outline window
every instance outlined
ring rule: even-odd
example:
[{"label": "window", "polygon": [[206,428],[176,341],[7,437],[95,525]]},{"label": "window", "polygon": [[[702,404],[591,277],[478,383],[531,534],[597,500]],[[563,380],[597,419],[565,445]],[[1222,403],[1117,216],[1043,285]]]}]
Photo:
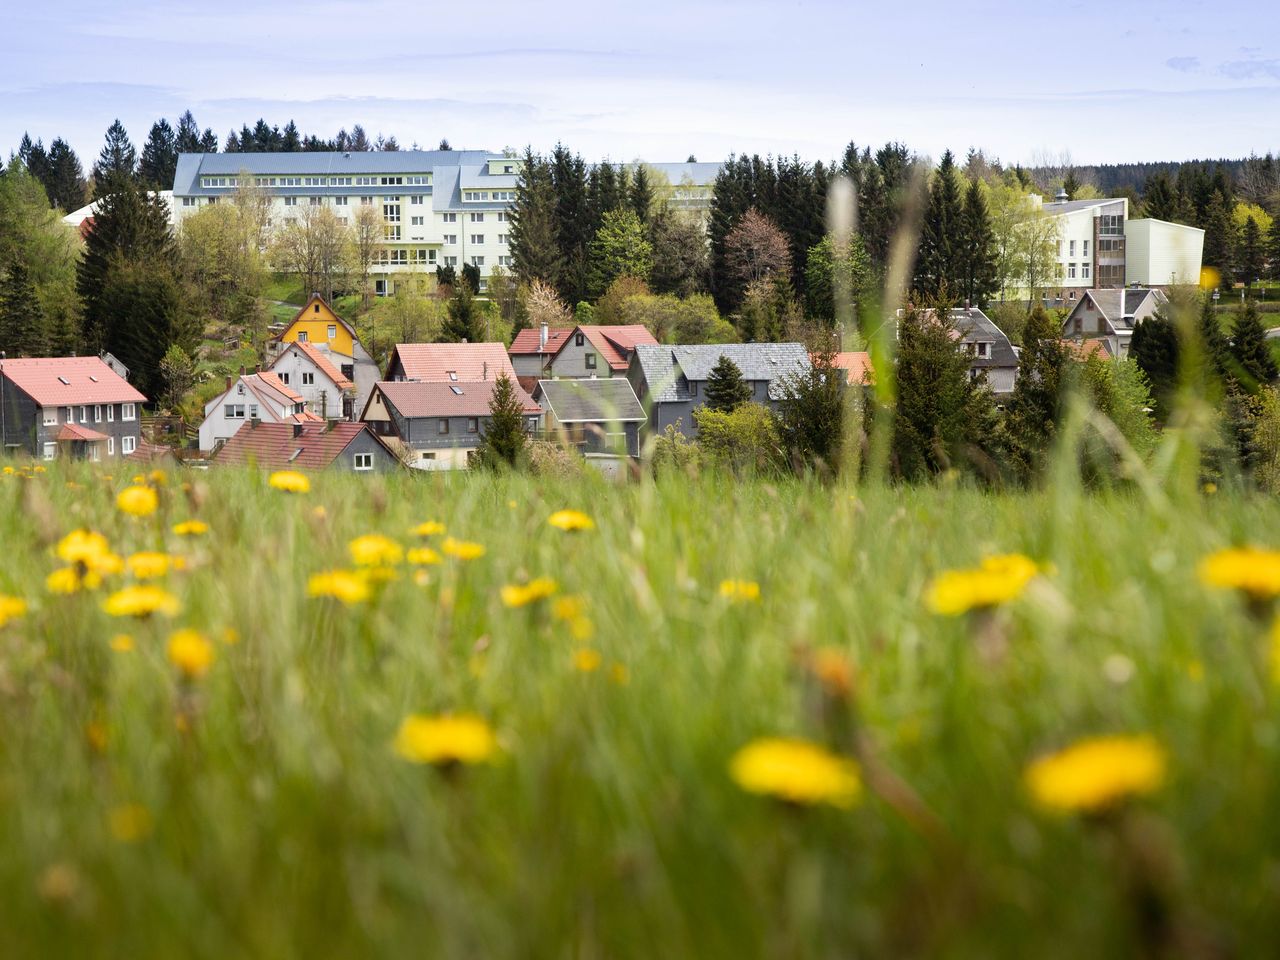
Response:
[{"label": "window", "polygon": [[94,405],[94,422],[98,423],[102,421],[102,405]]},{"label": "window", "polygon": [[309,206],[318,206],[322,205],[323,198],[315,196],[309,198]]},{"label": "window", "polygon": [[484,266],[484,256],[473,256],[471,259],[472,264],[477,267],[481,267]]},{"label": "window", "polygon": [[381,185],[403,185],[405,179],[401,176],[385,176],[381,178]]},{"label": "window", "polygon": [[308,334],[306,330],[302,330],[297,332],[297,341],[300,343],[304,343],[308,342]]},{"label": "window", "polygon": [[361,205],[372,205],[373,201],[373,196],[361,196],[360,201]]},{"label": "window", "polygon": [[82,405],[79,409],[79,422],[83,424],[88,422],[88,407]]},{"label": "window", "polygon": [[56,443],[51,442],[43,443],[43,450],[42,455],[44,460],[53,460],[56,456],[57,447]]},{"label": "window", "polygon": [[1091,264],[1085,262],[1081,267],[1082,272],[1081,275],[1083,279],[1090,279],[1091,271]]},{"label": "window", "polygon": [[472,212],[470,215],[471,222],[476,223],[484,221],[485,214],[483,213]]},{"label": "window", "polygon": [[1077,275],[1077,264],[1073,262],[1068,265],[1068,274],[1067,272],[1068,279],[1075,279]]},{"label": "window", "polygon": [[355,185],[362,186],[366,186],[377,185],[377,178],[369,176],[361,176],[355,178]]},{"label": "window", "polygon": [[473,417],[468,419],[467,424],[467,433],[474,433],[478,432],[478,418]]},{"label": "window", "polygon": [[689,386],[689,392],[691,397],[696,397],[698,394],[698,385],[696,381],[690,381]]},{"label": "window", "polygon": [[411,216],[411,226],[424,226],[424,216]]},{"label": "window", "polygon": [[445,234],[443,237],[443,243],[447,245],[457,245],[457,234]]},{"label": "window", "polygon": [[283,198],[283,202],[286,207],[291,207],[297,205],[297,197],[293,196],[288,196]]},{"label": "window", "polygon": [[224,417],[227,419],[244,419],[245,415],[245,404],[226,404],[224,407]]},{"label": "window", "polygon": [[329,186],[351,186],[353,182],[353,177],[330,177],[329,182]]},{"label": "window", "polygon": [[301,376],[302,378],[302,385],[305,386],[314,385],[314,372],[303,372]]},{"label": "window", "polygon": [[1082,334],[1083,330],[1083,318],[1077,316],[1073,321],[1073,332],[1077,334]]},{"label": "window", "polygon": [[538,417],[529,417],[527,420],[527,430],[531,431],[531,432],[536,430],[538,425]]},{"label": "window", "polygon": [[430,174],[421,174],[417,175],[410,175],[405,178],[405,183],[411,185],[426,185],[430,183]]},{"label": "window", "polygon": [[114,441],[114,437],[108,437],[107,442],[107,451],[108,455],[113,456],[115,452]]},{"label": "window", "polygon": [[575,334],[575,346],[583,346],[585,338],[583,333],[580,332]]},{"label": "window", "polygon": [[513,267],[513,257],[509,255],[500,255],[498,258],[498,265],[504,267]]},{"label": "window", "polygon": [[444,266],[451,267],[456,267],[458,258],[455,256],[446,256],[443,258],[444,262]]},{"label": "window", "polygon": [[449,422],[447,418],[441,418],[438,422],[438,434],[443,435],[447,435],[449,432]]},{"label": "window", "polygon": [[74,412],[72,407],[68,406],[65,409],[64,423],[74,423]]},{"label": "window", "polygon": [[512,174],[514,171],[514,165],[508,164],[503,166],[503,174]]},{"label": "window", "polygon": [[1099,217],[1099,234],[1102,236],[1123,236],[1123,215],[1108,215],[1104,214]]},{"label": "window", "polygon": [[193,197],[183,197],[183,206],[190,206],[197,205],[197,200]]},{"label": "window", "polygon": [[978,342],[976,345],[976,356],[980,358],[989,358],[990,354],[990,343],[986,342]]},{"label": "window", "polygon": [[457,213],[443,213],[442,216],[442,222],[449,223],[457,223]]},{"label": "window", "polygon": [[399,241],[401,238],[401,227],[398,224],[394,225],[386,225],[384,228],[384,239],[390,241]]},{"label": "window", "polygon": [[42,421],[44,426],[54,426],[58,424],[57,408],[43,408],[42,413]]},{"label": "window", "polygon": [[424,197],[421,195],[414,195],[410,197],[410,205],[421,205],[424,201]]},{"label": "window", "polygon": [[371,471],[373,468],[373,455],[370,453],[356,453],[354,456],[354,469],[357,471]]},{"label": "window", "polygon": [[596,369],[596,354],[592,353],[587,353],[585,356],[585,367],[588,369]]},{"label": "window", "polygon": [[344,196],[337,196],[332,198],[335,206],[344,206],[348,205],[348,197]]},{"label": "window", "polygon": [[456,371],[447,371],[448,378],[452,382],[458,382],[458,375]]},{"label": "window", "polygon": [[384,218],[387,223],[399,223],[401,216],[399,202],[389,202],[383,204],[383,210]]},{"label": "window", "polygon": [[257,404],[251,404],[249,407],[249,418],[253,420],[259,420],[259,408]]},{"label": "window", "polygon": [[497,212],[495,216],[498,222],[507,222],[509,218],[508,212]]},{"label": "window", "polygon": [[303,181],[305,186],[325,186],[328,178],[322,177],[305,177]]},{"label": "window", "polygon": [[499,233],[497,236],[497,243],[505,245],[508,243],[508,239],[509,235],[504,233]]},{"label": "window", "polygon": [[122,455],[128,455],[132,453],[136,450],[137,438],[132,436],[125,436],[121,438],[121,451]]},{"label": "window", "polygon": [[491,197],[491,199],[495,201],[511,201],[515,199],[515,195],[514,191],[493,191]]},{"label": "window", "polygon": [[387,281],[383,279],[375,280],[375,296],[380,297],[385,297],[387,294]]},{"label": "window", "polygon": [[485,238],[483,234],[472,234],[470,241],[473,245],[483,245],[485,241]]},{"label": "window", "polygon": [[1090,241],[1086,239],[1082,241],[1082,256],[1087,257],[1089,256],[1089,245]]},{"label": "window", "polygon": [[1076,252],[1076,240],[1070,240],[1068,244],[1069,256],[1074,257]]},{"label": "window", "polygon": [[337,324],[329,324],[327,330],[327,334],[329,339],[335,339],[337,332]]}]

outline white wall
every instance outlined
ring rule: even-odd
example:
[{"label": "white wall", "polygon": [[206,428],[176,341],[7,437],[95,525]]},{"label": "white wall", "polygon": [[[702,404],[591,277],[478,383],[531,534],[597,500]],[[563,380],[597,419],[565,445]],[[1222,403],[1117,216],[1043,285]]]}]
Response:
[{"label": "white wall", "polygon": [[1205,231],[1192,227],[1151,219],[1137,219],[1126,222],[1125,231],[1127,252],[1126,269],[1126,284],[1148,287],[1199,283]]}]

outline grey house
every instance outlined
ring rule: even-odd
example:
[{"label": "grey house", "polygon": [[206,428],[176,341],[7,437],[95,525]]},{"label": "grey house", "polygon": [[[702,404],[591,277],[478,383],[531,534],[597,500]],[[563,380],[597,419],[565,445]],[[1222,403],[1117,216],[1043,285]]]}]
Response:
[{"label": "grey house", "polygon": [[140,409],[146,398],[111,369],[100,357],[30,358],[0,360],[0,447],[6,455],[23,454],[46,460],[62,457],[92,460],[108,460],[133,455],[141,445]]},{"label": "grey house", "polygon": [[1008,395],[1013,391],[1018,367],[1018,356],[1006,334],[978,308],[954,308],[951,312],[951,318],[965,350],[971,356],[970,373],[974,378],[984,373],[989,387],[996,396]]},{"label": "grey house", "polygon": [[1162,290],[1152,288],[1091,289],[1084,294],[1064,320],[1062,329],[1063,337],[1076,340],[1101,339],[1106,342],[1112,356],[1127,358],[1134,329],[1143,320],[1155,314],[1169,300]]},{"label": "grey house", "polygon": [[587,457],[599,456],[612,457],[639,457],[639,430],[647,417],[628,380],[623,377],[604,379],[539,380],[533,396],[544,412],[545,430],[561,442],[574,446]]},{"label": "grey house", "polygon": [[625,375],[647,411],[646,432],[661,434],[669,426],[676,426],[685,436],[697,436],[692,412],[705,402],[705,385],[712,369],[722,356],[727,356],[736,364],[752,390],[752,400],[776,409],[787,377],[806,374],[812,367],[805,345],[799,343],[749,343],[669,346],[637,344]]}]

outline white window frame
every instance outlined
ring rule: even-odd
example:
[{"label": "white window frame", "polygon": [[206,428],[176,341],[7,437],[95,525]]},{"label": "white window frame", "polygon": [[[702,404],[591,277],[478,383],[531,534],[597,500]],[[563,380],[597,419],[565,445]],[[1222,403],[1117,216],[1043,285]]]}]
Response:
[{"label": "white window frame", "polygon": [[353,457],[353,465],[355,471],[373,471],[373,453],[355,453]]},{"label": "white window frame", "polygon": [[54,442],[44,442],[42,450],[42,459],[48,461],[55,460],[57,453],[57,444]]},{"label": "white window frame", "polygon": [[314,385],[314,372],[304,372],[301,374],[302,378],[302,386]]},{"label": "white window frame", "polygon": [[47,427],[50,426],[56,426],[58,423],[57,407],[49,408],[42,408],[42,425]]},{"label": "white window frame", "polygon": [[114,422],[115,404],[109,404],[106,406],[107,422],[109,423]]},{"label": "white window frame", "polygon": [[130,435],[126,435],[121,438],[121,455],[126,456],[136,451],[137,438]]},{"label": "white window frame", "polygon": [[114,457],[115,451],[114,437],[108,436],[107,441],[107,454]]},{"label": "white window frame", "polygon": [[79,422],[82,424],[88,423],[88,405],[81,405],[79,408]]},{"label": "white window frame", "polygon": [[131,403],[123,403],[121,411],[121,421],[132,421],[136,419],[136,411],[135,404]]}]

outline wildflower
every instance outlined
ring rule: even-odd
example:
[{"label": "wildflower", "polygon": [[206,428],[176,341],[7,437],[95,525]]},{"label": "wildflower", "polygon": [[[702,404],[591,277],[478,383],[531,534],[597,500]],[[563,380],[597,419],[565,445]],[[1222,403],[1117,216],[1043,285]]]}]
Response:
[{"label": "wildflower", "polygon": [[222,635],[222,639],[223,643],[229,646],[233,646],[239,643],[241,638],[239,632],[233,628],[228,627],[223,630]]},{"label": "wildflower", "polygon": [[828,695],[837,699],[846,699],[852,694],[854,677],[852,664],[844,653],[832,648],[824,648],[816,651],[808,658],[809,671]]},{"label": "wildflower", "polygon": [[10,466],[5,466],[3,469],[3,474],[7,476],[13,475],[16,472],[14,467]]},{"label": "wildflower", "polygon": [[129,556],[126,561],[126,566],[130,574],[137,579],[142,580],[159,578],[165,575],[172,565],[170,556],[162,552],[146,551],[136,553]]},{"label": "wildflower", "polygon": [[158,497],[156,491],[151,487],[139,485],[133,485],[126,488],[119,493],[116,499],[117,507],[123,512],[138,517],[148,516],[156,511],[158,504]]},{"label": "wildflower", "polygon": [[1152,793],[1163,785],[1166,774],[1166,758],[1163,750],[1151,736],[1106,736],[1083,740],[1061,751],[1035,760],[1026,770],[1024,780],[1032,797],[1041,807],[1058,812],[1094,812],[1111,807],[1128,798]]},{"label": "wildflower", "polygon": [[48,591],[55,594],[68,595],[84,590],[92,590],[101,585],[101,576],[93,570],[85,570],[78,566],[69,566],[54,570],[46,578],[45,584]]},{"label": "wildflower", "polygon": [[1217,493],[1218,489],[1216,483],[1210,481],[1203,484],[1203,493],[1207,495],[1213,495]]},{"label": "wildflower", "polygon": [[562,509],[552,514],[548,519],[549,525],[565,532],[593,530],[595,526],[594,521],[586,514],[580,511],[571,509]]},{"label": "wildflower", "polygon": [[114,808],[110,811],[108,819],[111,834],[120,843],[134,843],[146,838],[152,831],[152,818],[148,809],[140,804],[126,804]]},{"label": "wildflower", "polygon": [[131,636],[127,634],[120,633],[114,635],[108,643],[113,651],[123,653],[132,651],[135,645],[134,640]]},{"label": "wildflower", "polygon": [[1016,599],[1038,572],[1035,562],[1019,553],[985,558],[978,568],[945,571],[932,581],[926,593],[926,604],[931,611],[939,615],[956,616],[974,610],[990,609]]},{"label": "wildflower", "polygon": [[108,732],[106,727],[100,720],[93,720],[86,724],[85,731],[86,738],[92,750],[97,753],[105,752],[108,742]]},{"label": "wildflower", "polygon": [[475,764],[487,761],[497,752],[497,740],[492,730],[482,718],[469,714],[431,716],[411,715],[402,722],[394,742],[394,749],[402,757],[410,762],[448,765],[458,763]]},{"label": "wildflower", "polygon": [[594,672],[601,666],[602,660],[601,654],[596,650],[584,647],[575,651],[572,658],[573,669],[586,673]]},{"label": "wildflower", "polygon": [[200,678],[211,668],[215,655],[213,646],[206,637],[194,629],[184,628],[171,634],[167,646],[167,657],[185,679],[191,680]]},{"label": "wildflower", "polygon": [[533,580],[523,585],[506,585],[501,588],[501,598],[504,606],[511,608],[523,607],[549,597],[558,591],[558,585],[554,579],[547,577],[542,577]]},{"label": "wildflower", "polygon": [[452,537],[447,537],[441,544],[441,552],[456,559],[465,561],[482,558],[486,552],[484,545],[478,543],[458,540]]},{"label": "wildflower", "polygon": [[415,536],[426,538],[432,536],[444,534],[447,530],[443,523],[436,521],[426,521],[417,525],[410,529],[410,533]]},{"label": "wildflower", "polygon": [[33,468],[33,472],[37,474],[41,474],[45,473],[47,468],[41,465],[38,465]]},{"label": "wildflower", "polygon": [[584,597],[577,595],[564,595],[556,600],[552,607],[552,613],[555,618],[562,621],[570,621],[585,614],[586,610],[586,603]]},{"label": "wildflower", "polygon": [[63,862],[56,862],[46,867],[41,873],[37,882],[37,891],[42,899],[55,903],[65,903],[74,899],[81,887],[80,875],[73,865]]},{"label": "wildflower", "polygon": [[181,605],[177,597],[162,588],[152,585],[137,585],[127,587],[109,596],[103,604],[103,610],[111,616],[145,618],[157,613],[167,616],[174,616],[179,612]]},{"label": "wildflower", "polygon": [[203,521],[196,519],[190,519],[176,524],[172,528],[174,534],[185,537],[205,535],[209,529],[209,525]]},{"label": "wildflower", "polygon": [[167,477],[163,470],[155,469],[148,474],[148,479],[151,484],[158,487],[167,485]]},{"label": "wildflower", "polygon": [[8,622],[24,615],[27,610],[27,603],[20,598],[0,594],[0,628],[4,627]]},{"label": "wildflower", "polygon": [[78,529],[64,536],[59,542],[56,548],[57,556],[67,564],[80,564],[87,568],[95,566],[96,561],[103,556],[111,553],[107,538],[100,533],[83,529]]},{"label": "wildflower", "polygon": [[614,663],[610,669],[610,681],[616,685],[621,686],[626,686],[629,682],[629,674],[625,665],[618,663]]},{"label": "wildflower", "polygon": [[734,602],[752,602],[760,599],[760,587],[757,582],[745,580],[726,579],[719,584],[719,596]]},{"label": "wildflower", "polygon": [[371,590],[366,580],[353,572],[341,570],[332,570],[311,575],[308,582],[308,597],[329,597],[338,600],[348,606],[357,604],[368,600]]},{"label": "wildflower", "polygon": [[1220,550],[1204,558],[1198,566],[1199,579],[1206,585],[1226,589],[1235,589],[1245,594],[1251,601],[1258,602],[1268,601],[1280,594],[1280,552],[1249,547]]},{"label": "wildflower", "polygon": [[353,563],[360,567],[371,567],[394,566],[402,560],[404,551],[400,544],[381,534],[367,534],[350,541],[348,547]]},{"label": "wildflower", "polygon": [[310,482],[307,476],[297,471],[286,470],[273,472],[269,477],[268,483],[271,488],[289,493],[306,493],[310,491]]},{"label": "wildflower", "polygon": [[434,549],[427,547],[419,547],[408,550],[406,554],[406,559],[409,564],[416,566],[424,566],[440,564],[442,561],[440,554]]},{"label": "wildflower", "polygon": [[768,737],[752,741],[735,754],[730,765],[730,775],[740,788],[751,793],[776,797],[791,803],[805,805],[828,804],[842,808],[853,807],[861,791],[860,773],[855,762],[832,753],[816,743],[797,738]]}]

